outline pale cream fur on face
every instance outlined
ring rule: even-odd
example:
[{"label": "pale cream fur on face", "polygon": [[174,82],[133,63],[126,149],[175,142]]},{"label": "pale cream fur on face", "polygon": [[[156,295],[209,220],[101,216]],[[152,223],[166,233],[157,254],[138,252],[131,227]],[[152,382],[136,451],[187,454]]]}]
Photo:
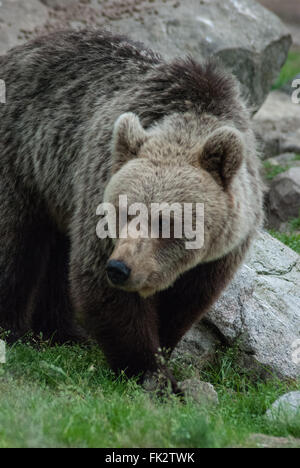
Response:
[{"label": "pale cream fur on face", "polygon": [[[182,243],[176,240],[134,238],[129,235],[127,239],[116,239],[111,259],[122,260],[131,270],[129,281],[123,289],[137,291],[144,297],[169,287],[181,274],[202,262],[217,259],[228,253],[246,239],[254,225],[261,222],[254,217],[259,216],[260,192],[255,186],[258,168],[248,149],[249,144],[255,145],[251,134],[242,134],[232,126],[230,122],[220,122],[215,118],[204,116],[197,120],[193,114],[174,115],[147,131],[143,129],[137,116],[129,113],[121,116],[115,126],[112,147],[114,158],[113,175],[105,191],[104,200],[117,206],[119,194],[127,194],[129,204],[137,202],[144,204],[150,209],[150,203],[204,203],[205,216],[204,231],[205,240],[203,248],[196,250],[185,250]],[[225,189],[216,178],[213,171],[203,169],[206,148],[214,147],[216,140],[220,140],[217,146],[236,153],[225,156],[232,159],[232,167],[236,165]],[[230,163],[227,172],[231,171]]]}]

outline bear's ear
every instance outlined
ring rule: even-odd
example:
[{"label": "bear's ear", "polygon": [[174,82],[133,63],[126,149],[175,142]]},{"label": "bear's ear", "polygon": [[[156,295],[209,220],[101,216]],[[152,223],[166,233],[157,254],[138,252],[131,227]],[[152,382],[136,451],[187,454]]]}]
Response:
[{"label": "bear's ear", "polygon": [[115,123],[113,134],[112,147],[115,169],[118,170],[124,164],[133,158],[137,157],[139,151],[143,143],[147,140],[148,136],[147,132],[143,128],[137,115],[129,112],[121,115]]},{"label": "bear's ear", "polygon": [[200,166],[207,171],[226,189],[230,184],[234,176],[237,172],[242,162],[245,149],[241,133],[237,130],[230,127],[222,127],[211,134],[206,141],[200,157]]}]

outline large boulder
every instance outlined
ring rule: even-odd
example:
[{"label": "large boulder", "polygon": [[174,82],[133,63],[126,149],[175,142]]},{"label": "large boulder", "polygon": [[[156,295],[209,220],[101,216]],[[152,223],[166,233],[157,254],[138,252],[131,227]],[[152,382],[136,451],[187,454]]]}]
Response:
[{"label": "large boulder", "polygon": [[[203,365],[203,360],[207,355],[212,356],[217,346],[217,342],[237,347],[241,367],[254,369],[257,374],[263,377],[276,376],[283,378],[295,378],[300,376],[300,256],[296,253],[266,233],[261,233],[254,244],[246,264],[240,269],[235,278],[212,309],[207,315],[204,321],[190,331],[178,347],[177,353],[191,359],[194,364]],[[205,336],[205,346],[195,341],[197,335],[201,341]]]},{"label": "large boulder", "polygon": [[[254,110],[258,109],[265,99],[273,81],[277,78],[281,67],[285,61],[291,42],[290,34],[277,17],[253,0],[190,0],[186,2],[175,0],[115,0],[110,2],[98,0],[81,1],[77,0],[25,0],[14,0],[2,0],[0,10],[0,40],[1,44],[0,53],[21,40],[29,36],[34,30],[35,34],[59,28],[97,26],[104,27],[130,36],[136,40],[141,41],[160,52],[167,58],[189,54],[200,60],[213,56],[218,57],[240,80]],[[46,21],[45,12],[48,8],[49,16]],[[5,35],[10,31],[9,40]],[[33,14],[28,15],[30,7]]]}]

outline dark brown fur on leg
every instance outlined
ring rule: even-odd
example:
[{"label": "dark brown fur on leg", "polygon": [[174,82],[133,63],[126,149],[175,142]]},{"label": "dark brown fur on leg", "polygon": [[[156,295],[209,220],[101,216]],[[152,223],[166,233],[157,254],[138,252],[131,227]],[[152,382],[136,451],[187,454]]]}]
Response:
[{"label": "dark brown fur on leg", "polygon": [[50,246],[48,255],[47,266],[39,282],[37,296],[35,302],[35,309],[31,321],[32,330],[37,334],[42,334],[43,339],[50,340],[51,344],[78,343],[83,343],[87,341],[87,334],[75,323],[73,309],[70,299],[69,277],[69,259],[70,243],[67,237],[54,230],[49,225],[49,238]]},{"label": "dark brown fur on leg", "polygon": [[[44,243],[44,232],[39,220],[38,214],[31,211],[30,197],[22,189],[12,182],[3,183],[2,176],[0,171],[0,217],[1,221],[0,232],[1,241],[0,246],[0,328],[8,332],[7,342],[13,342],[22,337],[30,328],[29,322],[32,290],[39,276],[43,261],[45,248]],[[29,197],[25,203],[24,199],[25,196]]]},{"label": "dark brown fur on leg", "polygon": [[204,264],[199,265],[193,269],[187,272],[179,279],[175,282],[174,286],[164,291],[159,294],[160,338],[161,346],[170,354],[183,336],[191,327],[194,323],[198,321],[217,299],[224,289],[229,283],[241,262],[248,248],[249,242],[248,239],[243,245],[219,260]]}]

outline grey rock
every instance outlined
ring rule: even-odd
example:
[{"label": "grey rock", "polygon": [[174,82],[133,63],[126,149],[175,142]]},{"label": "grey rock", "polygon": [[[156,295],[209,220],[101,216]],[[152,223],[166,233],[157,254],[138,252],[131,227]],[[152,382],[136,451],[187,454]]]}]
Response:
[{"label": "grey rock", "polygon": [[197,326],[188,331],[174,351],[173,356],[175,357],[180,357],[181,361],[187,364],[192,364],[195,368],[201,369],[209,363],[213,363],[215,358],[215,354],[220,342],[219,338],[213,330],[203,320]]},{"label": "grey rock", "polygon": [[212,385],[209,383],[201,381],[195,378],[187,379],[179,383],[179,387],[183,390],[187,399],[190,399],[199,404],[204,405],[218,405],[219,402],[217,393]]},{"label": "grey rock", "polygon": [[0,55],[5,53],[9,49],[24,42],[30,38],[33,30],[46,22],[48,17],[48,12],[46,7],[38,0],[13,0],[15,1],[7,0],[1,0],[0,5]]},{"label": "grey rock", "polygon": [[[264,378],[276,375],[280,378],[296,378],[300,376],[300,256],[296,253],[263,231],[255,242],[246,263],[239,271],[233,281],[207,315],[208,330],[211,334],[211,327],[217,329],[222,341],[226,342],[228,346],[234,345],[238,347],[240,363],[242,367],[254,369],[257,374]],[[197,356],[199,347],[195,346],[193,355]],[[211,342],[212,348],[217,345]]]},{"label": "grey rock", "polygon": [[287,221],[292,218],[298,217],[300,210],[300,167],[293,167],[275,177],[270,184],[270,188],[267,199],[268,213],[268,218],[269,226],[276,228],[278,228],[282,222]]},{"label": "grey rock", "polygon": [[256,134],[261,143],[262,157],[265,159],[284,153],[289,152],[300,154],[300,105],[294,104],[289,96],[279,91],[272,91],[269,95],[262,107],[254,117],[253,123]]},{"label": "grey rock", "polygon": [[274,402],[270,409],[266,411],[266,416],[268,420],[280,422],[285,423],[292,423],[293,421],[300,420],[300,391],[295,391],[284,395]]}]

